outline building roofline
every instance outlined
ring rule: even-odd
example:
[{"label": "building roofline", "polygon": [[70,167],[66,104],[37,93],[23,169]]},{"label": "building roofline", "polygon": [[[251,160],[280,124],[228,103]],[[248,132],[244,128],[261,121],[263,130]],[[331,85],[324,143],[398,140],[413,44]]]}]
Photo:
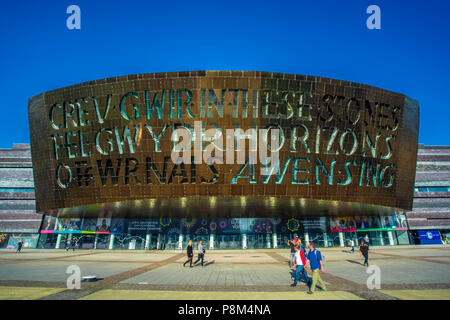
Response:
[{"label": "building roofline", "polygon": [[421,149],[450,149],[450,145],[426,145],[419,143],[418,146]]}]

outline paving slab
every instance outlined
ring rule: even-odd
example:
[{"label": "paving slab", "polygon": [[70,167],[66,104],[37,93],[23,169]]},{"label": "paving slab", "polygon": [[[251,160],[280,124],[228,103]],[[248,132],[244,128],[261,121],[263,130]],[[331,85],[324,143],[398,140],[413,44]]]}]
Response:
[{"label": "paving slab", "polygon": [[157,254],[149,252],[136,252],[126,253],[110,251],[111,252],[99,252],[95,254],[90,255],[86,255],[74,257],[61,257],[68,260],[86,261],[103,262],[101,261],[114,263],[117,262],[138,262],[147,263],[163,261],[176,255],[176,253],[171,253]]},{"label": "paving slab", "polygon": [[450,289],[437,289],[433,290],[379,290],[388,295],[404,300],[450,300]]},{"label": "paving slab", "polygon": [[[239,254],[233,253],[217,254],[215,252],[205,255],[205,260],[217,262],[222,263],[251,263],[249,264],[258,263],[277,263],[277,261],[268,255],[264,253],[257,253],[249,254],[237,253]],[[176,261],[180,263],[187,261],[187,256]],[[194,253],[194,263],[197,259],[197,255],[198,254]]]},{"label": "paving slab", "polygon": [[432,258],[425,258],[428,260],[438,262],[442,262],[450,264],[450,257],[434,257]]},{"label": "paving slab", "polygon": [[284,286],[288,287],[292,284],[291,273],[290,269],[286,266],[278,264],[266,264],[262,265],[254,264],[211,264],[204,267],[200,265],[190,268],[181,264],[169,264],[162,267],[123,281],[123,283],[173,285],[178,285],[182,286],[189,285],[220,286]]},{"label": "paving slab", "polygon": [[[381,285],[386,284],[419,283],[450,283],[450,265],[438,263],[422,261],[413,261],[409,259],[389,259],[389,258],[371,261],[369,257],[370,265],[379,266],[381,273]],[[362,265],[363,259],[356,257],[343,262],[332,262],[326,263],[325,271],[337,276],[360,284],[365,284],[370,274],[367,273],[367,267]]]},{"label": "paving slab", "polygon": [[363,299],[349,292],[341,291],[331,291],[317,292],[311,295],[304,292],[238,292],[228,291],[224,292],[216,291],[173,291],[151,290],[128,290],[106,289],[81,298],[81,300],[184,300],[272,300],[363,300]]},{"label": "paving slab", "polygon": [[82,276],[89,275],[96,275],[102,278],[110,276],[132,269],[147,265],[146,263],[138,264],[136,263],[132,264],[124,262],[119,262],[108,264],[96,262],[73,262],[69,261],[65,262],[57,261],[36,261],[38,262],[16,264],[16,263],[0,265],[0,280],[23,280],[46,281],[66,281],[69,275],[66,271],[69,265],[79,265]]},{"label": "paving slab", "polygon": [[82,250],[78,251],[53,250],[46,251],[31,249],[25,250],[19,253],[14,250],[10,249],[2,249],[0,252],[0,263],[4,260],[24,260],[37,259],[35,260],[42,259],[50,259],[64,257],[71,257],[83,255],[94,254],[95,252],[86,251]]},{"label": "paving slab", "polygon": [[6,287],[0,287],[0,300],[32,300],[37,299],[53,294],[66,290],[63,288],[53,288],[31,287],[14,287],[8,286]]},{"label": "paving slab", "polygon": [[450,256],[450,250],[443,250],[439,248],[429,248],[425,246],[421,247],[413,248],[406,248],[404,249],[400,248],[396,250],[392,251],[393,250],[374,249],[372,251],[376,253],[379,253],[387,255],[391,255],[406,256],[412,257],[435,256]]}]

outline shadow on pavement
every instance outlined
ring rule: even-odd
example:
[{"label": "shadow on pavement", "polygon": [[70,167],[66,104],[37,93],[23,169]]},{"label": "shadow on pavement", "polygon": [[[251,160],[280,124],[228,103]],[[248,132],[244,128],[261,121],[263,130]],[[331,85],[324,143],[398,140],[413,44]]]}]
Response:
[{"label": "shadow on pavement", "polygon": [[358,261],[350,260],[345,260],[348,262],[361,265],[364,266],[364,264]]},{"label": "shadow on pavement", "polygon": [[205,263],[204,264],[205,268],[207,266],[215,263],[215,260],[213,260],[211,261],[209,263],[209,261]]}]

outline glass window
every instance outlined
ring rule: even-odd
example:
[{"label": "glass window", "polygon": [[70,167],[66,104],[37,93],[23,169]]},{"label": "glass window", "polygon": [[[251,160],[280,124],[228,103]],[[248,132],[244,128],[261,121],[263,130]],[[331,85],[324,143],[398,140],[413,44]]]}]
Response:
[{"label": "glass window", "polygon": [[[173,250],[178,249],[178,245],[180,238],[178,233],[173,233],[169,234],[163,235],[161,237],[161,249],[164,250]],[[188,234],[186,238],[186,246],[187,246],[188,241],[192,239],[194,243],[194,240],[192,236]],[[144,242],[145,244],[145,240],[144,238]]]},{"label": "glass window", "polygon": [[340,246],[339,233],[337,232],[328,232],[328,238],[329,246],[332,247],[338,247]]},{"label": "glass window", "polygon": [[114,240],[114,249],[123,250],[143,250],[145,247],[145,235],[119,234],[121,235],[115,235]]},{"label": "glass window", "polygon": [[0,236],[0,248],[7,248],[7,245],[9,241],[10,234],[5,233],[1,233]]},{"label": "glass window", "polygon": [[250,249],[263,249],[267,248],[267,243],[266,239],[265,234],[250,234],[248,235],[247,236],[247,248]]},{"label": "glass window", "polygon": [[50,234],[40,234],[39,240],[37,246],[37,248],[48,249],[54,249],[56,245],[57,238],[57,234],[52,234],[54,233]]},{"label": "glass window", "polygon": [[38,242],[39,236],[39,234],[35,234],[29,233],[26,234],[22,233],[12,233],[10,235],[8,243],[7,248],[11,248],[12,247],[17,248],[17,245],[22,238],[23,242],[23,247],[26,248],[36,248]]},{"label": "glass window", "polygon": [[77,245],[79,249],[92,249],[94,248],[95,238],[95,234],[83,234],[79,236],[77,236]]},{"label": "glass window", "polygon": [[[314,243],[316,247],[323,247],[325,246],[324,241],[324,237],[323,233],[310,232],[308,233],[309,237],[309,240]],[[307,247],[308,243],[303,243],[306,249]]]},{"label": "glass window", "polygon": [[353,239],[355,242],[355,246],[356,246],[360,243],[357,240],[358,237],[356,232],[345,232],[344,235],[344,247],[350,247],[350,239]]},{"label": "glass window", "polygon": [[96,248],[99,249],[108,249],[109,247],[109,242],[110,236],[105,234],[98,234],[97,237],[97,243]]},{"label": "glass window", "polygon": [[430,186],[428,187],[416,187],[415,190],[417,192],[450,192],[450,187],[444,186]]}]

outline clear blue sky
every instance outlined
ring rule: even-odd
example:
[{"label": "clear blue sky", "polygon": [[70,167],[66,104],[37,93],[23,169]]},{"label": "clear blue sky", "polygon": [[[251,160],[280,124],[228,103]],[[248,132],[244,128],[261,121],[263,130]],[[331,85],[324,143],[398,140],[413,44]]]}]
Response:
[{"label": "clear blue sky", "polygon": [[[316,75],[364,83],[409,95],[420,102],[420,143],[442,145],[450,145],[450,101],[449,97],[450,81],[450,1],[442,0],[412,1],[394,0],[276,1],[251,0],[229,1],[134,1],[59,0],[55,1],[1,1],[0,20],[1,47],[0,54],[0,109],[0,148],[10,148],[13,142],[29,142],[27,108],[28,98],[44,91],[100,78],[138,73],[193,70],[255,70]],[[81,30],[67,30],[66,25],[66,7],[76,3],[81,9]],[[366,7],[376,3],[381,9],[381,30],[367,30],[366,25]]]}]

